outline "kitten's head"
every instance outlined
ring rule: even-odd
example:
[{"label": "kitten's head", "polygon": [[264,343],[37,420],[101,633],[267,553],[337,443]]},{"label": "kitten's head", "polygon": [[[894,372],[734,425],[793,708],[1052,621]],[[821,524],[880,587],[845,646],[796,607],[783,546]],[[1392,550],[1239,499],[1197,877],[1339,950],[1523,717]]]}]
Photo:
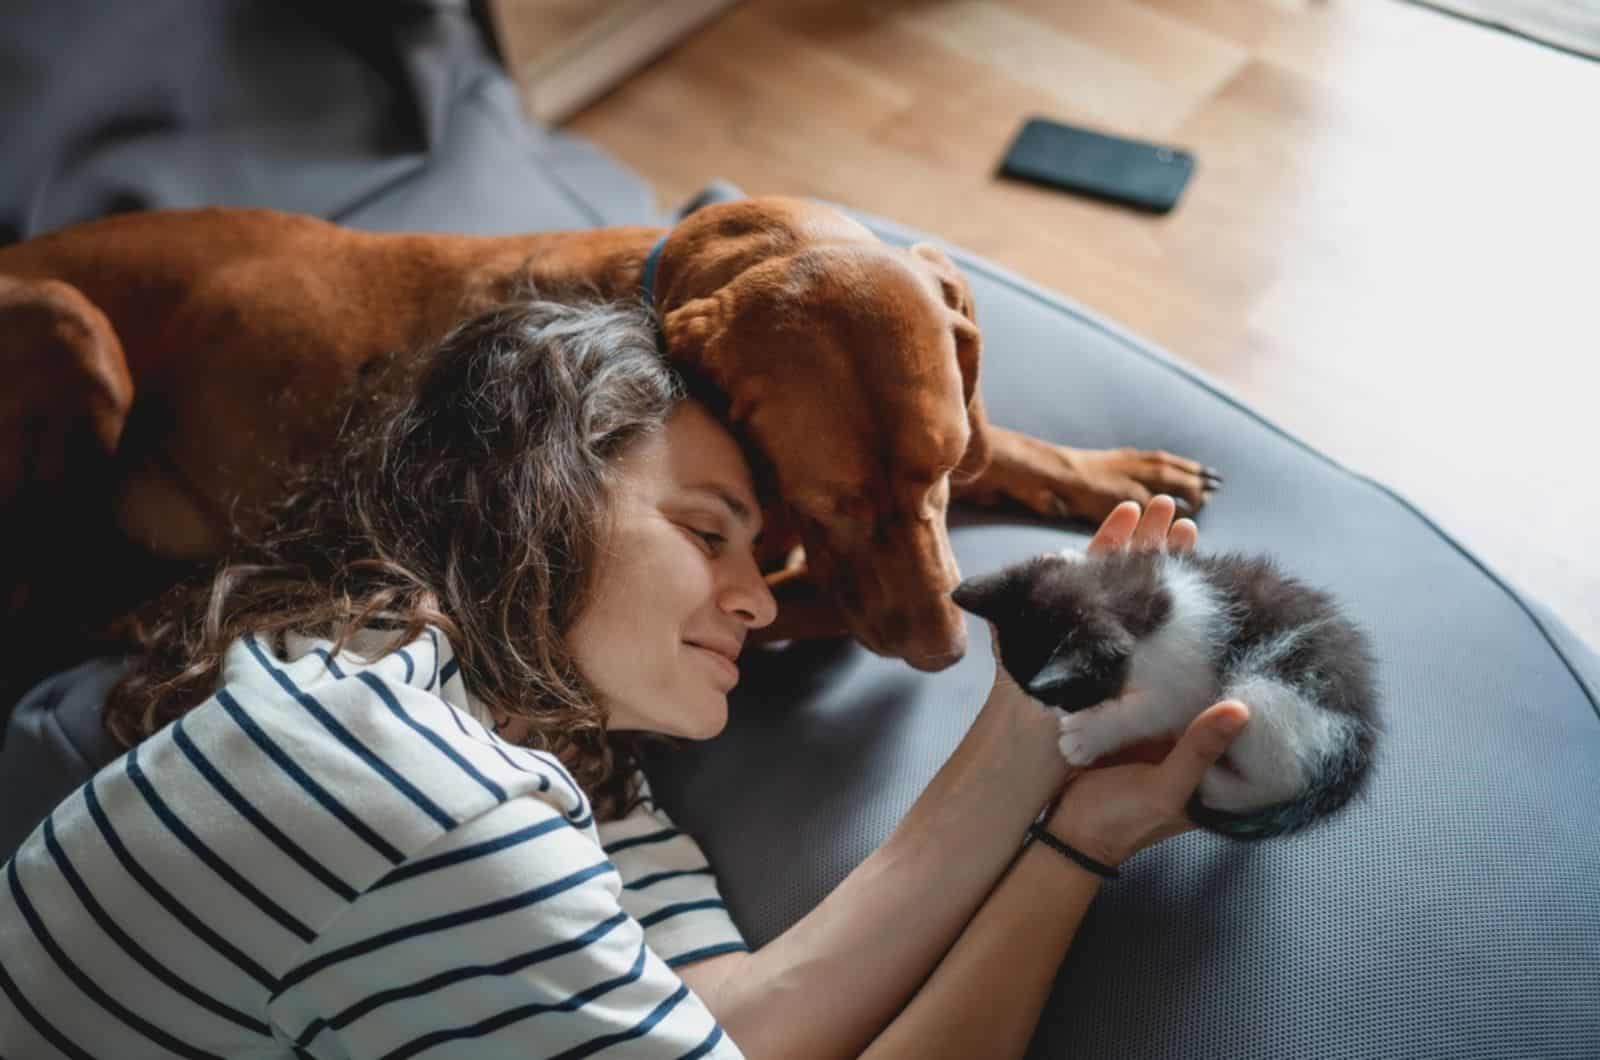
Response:
[{"label": "kitten's head", "polygon": [[1051,553],[961,582],[952,595],[957,605],[994,623],[1000,634],[1001,663],[1022,689],[1047,704],[1073,712],[1120,695],[1127,681],[1136,641],[1160,621],[1170,605],[1151,559],[1132,555],[1080,561]]}]

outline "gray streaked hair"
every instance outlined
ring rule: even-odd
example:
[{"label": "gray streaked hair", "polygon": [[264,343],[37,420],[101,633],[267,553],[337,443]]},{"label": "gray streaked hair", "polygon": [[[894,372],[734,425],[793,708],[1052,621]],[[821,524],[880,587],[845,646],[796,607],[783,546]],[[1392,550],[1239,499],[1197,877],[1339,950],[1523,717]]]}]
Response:
[{"label": "gray streaked hair", "polygon": [[390,652],[436,626],[452,640],[467,688],[486,708],[531,722],[533,746],[556,753],[589,794],[602,818],[624,814],[636,797],[637,746],[631,734],[613,734],[566,646],[565,636],[590,596],[594,561],[608,512],[612,464],[634,442],[662,428],[675,406],[700,388],[665,363],[649,311],[641,305],[526,295],[477,313],[419,356],[396,358],[372,377],[377,391],[354,397],[332,458],[297,470],[286,498],[271,511],[265,526],[211,574],[179,587],[160,601],[140,628],[146,654],[109,697],[106,724],[128,746],[213,694],[227,647],[246,634],[278,638],[289,632],[329,637],[340,646],[363,627],[393,631]]}]

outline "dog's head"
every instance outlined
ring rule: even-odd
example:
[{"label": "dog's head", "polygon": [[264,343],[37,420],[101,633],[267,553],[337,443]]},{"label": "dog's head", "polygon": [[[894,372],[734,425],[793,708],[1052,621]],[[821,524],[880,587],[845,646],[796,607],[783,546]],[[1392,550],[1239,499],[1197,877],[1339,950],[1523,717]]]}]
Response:
[{"label": "dog's head", "polygon": [[749,200],[692,214],[663,251],[657,302],[673,358],[692,363],[728,396],[730,418],[768,462],[775,489],[805,547],[809,567],[840,609],[853,633],[870,649],[930,671],[960,659],[966,647],[965,622],[948,595],[960,580],[945,528],[951,483],[977,474],[988,461],[978,387],[980,340],[966,283],[944,254],[926,244],[905,251],[879,242],[868,230],[834,211],[790,200]]}]

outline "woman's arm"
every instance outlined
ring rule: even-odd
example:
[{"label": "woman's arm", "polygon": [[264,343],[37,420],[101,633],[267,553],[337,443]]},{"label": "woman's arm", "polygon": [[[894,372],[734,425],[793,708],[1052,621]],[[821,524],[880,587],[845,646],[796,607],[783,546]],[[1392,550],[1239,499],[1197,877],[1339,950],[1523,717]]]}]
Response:
[{"label": "woman's arm", "polygon": [[[861,933],[845,962],[832,963],[833,949],[813,954],[808,973],[789,976],[766,961],[803,944],[829,945],[835,937],[821,932],[790,938],[806,921],[757,953],[709,962],[716,978],[704,985],[686,976],[730,1035],[751,1058],[861,1056],[877,1060],[1022,1056],[1057,971],[1101,880],[1053,850],[1034,843],[1018,857],[908,1004],[898,1003],[886,1027],[863,1053],[856,1020],[879,1012],[893,986],[874,980],[883,970],[862,957],[902,951],[901,931],[925,938],[932,932],[913,904],[905,903],[910,923],[872,924],[872,902],[836,908],[835,929],[854,922]],[[1150,844],[1192,828],[1183,810],[1208,768],[1220,757],[1249,716],[1243,705],[1224,701],[1201,714],[1159,764],[1134,763],[1092,769],[1073,778],[1046,826],[1051,832],[1090,856],[1114,866]],[[811,917],[821,913],[854,879],[854,874]]]},{"label": "woman's arm", "polygon": [[[1054,850],[1035,842],[1024,851],[916,996],[863,1055],[871,1060],[931,1060],[942,1057],[1022,1057],[1060,965],[1101,879]],[[1190,828],[1183,809],[1202,779],[1248,719],[1242,704],[1223,702],[1200,714],[1160,765],[1135,764],[1089,770],[1070,783],[1047,825],[1049,831],[1084,853],[1115,866],[1145,846]]]},{"label": "woman's arm", "polygon": [[1067,768],[1056,746],[1058,721],[1012,686],[998,687],[959,746],[891,836],[812,911],[782,935],[754,953],[723,956],[678,969],[751,1060],[779,1057],[856,1057],[900,1011],[962,932],[1019,848],[1029,823],[1066,780]]},{"label": "woman's arm", "polygon": [[[748,1056],[857,1056],[898,1014],[966,927],[1015,856],[1030,821],[1066,779],[1067,769],[1056,747],[1058,724],[1054,715],[1027,697],[998,666],[995,688],[966,737],[890,838],[804,919],[758,952],[720,957],[678,969]],[[1131,503],[1112,513],[1089,548],[1096,551],[1124,548],[1192,548],[1195,526],[1186,520],[1174,524],[1171,500],[1157,499],[1143,514]],[[1029,868],[1008,891],[1033,900]],[[1068,939],[1081,910],[1062,921]],[[1053,897],[1066,910],[1077,901],[1063,893]],[[1030,852],[1022,861],[1038,862],[1038,852]],[[1036,1003],[1026,1018],[1031,1029]]]},{"label": "woman's arm", "polygon": [[1022,853],[921,989],[863,1055],[871,1060],[952,1057],[1022,1057],[1061,963],[1101,882],[1100,878],[1037,842]]},{"label": "woman's arm", "polygon": [[[1058,968],[1100,884],[1099,878],[1039,844],[1033,844],[1019,857],[962,932],[955,946],[938,964],[933,975],[865,1051],[827,1051],[808,1055],[878,1058],[1020,1057],[1030,1039]],[[775,1056],[800,1056],[818,1043],[772,1040],[787,1032],[776,1019],[765,1033],[753,1035],[730,1023],[717,998],[701,996],[715,1016],[751,1060]],[[799,1011],[808,1024],[827,1029],[833,1022],[831,1012]],[[732,975],[760,974],[729,960],[726,968]]]}]

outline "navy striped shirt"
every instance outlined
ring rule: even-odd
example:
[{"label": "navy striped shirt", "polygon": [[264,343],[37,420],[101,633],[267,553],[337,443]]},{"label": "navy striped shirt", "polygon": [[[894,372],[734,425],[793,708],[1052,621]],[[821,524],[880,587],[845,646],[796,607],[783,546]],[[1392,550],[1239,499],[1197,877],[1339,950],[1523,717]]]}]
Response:
[{"label": "navy striped shirt", "polygon": [[587,799],[555,757],[500,741],[465,691],[446,638],[432,631],[403,650],[368,663],[382,637],[371,633],[334,659],[326,642],[291,637],[284,656],[252,637],[230,648],[218,694],[111,764],[54,811],[0,871],[0,1054],[9,1057],[738,1057],[740,1051],[672,968],[744,947],[700,849],[648,801],[623,820],[597,826]]}]

